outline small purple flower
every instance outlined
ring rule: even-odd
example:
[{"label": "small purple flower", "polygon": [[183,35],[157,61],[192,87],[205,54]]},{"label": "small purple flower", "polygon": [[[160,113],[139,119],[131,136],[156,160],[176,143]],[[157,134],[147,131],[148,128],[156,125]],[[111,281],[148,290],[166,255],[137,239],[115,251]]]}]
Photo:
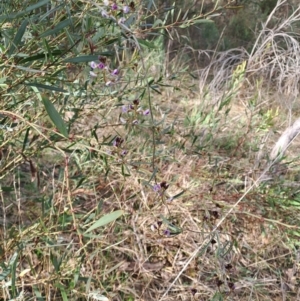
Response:
[{"label": "small purple flower", "polygon": [[122,113],[127,113],[129,110],[129,106],[127,105],[123,105],[122,108]]},{"label": "small purple flower", "polygon": [[111,74],[114,75],[118,75],[119,74],[119,70],[118,69],[114,69]]},{"label": "small purple flower", "polygon": [[108,18],[109,17],[108,13],[104,10],[103,11],[102,9],[101,14],[103,18]]},{"label": "small purple flower", "polygon": [[117,10],[118,8],[117,4],[115,3],[113,3],[111,7],[112,10]]},{"label": "small purple flower", "polygon": [[171,197],[167,199],[168,204],[169,203],[173,201],[174,199],[174,197]]},{"label": "small purple flower", "polygon": [[165,229],[167,230],[164,230],[163,234],[166,236],[170,236],[171,233],[169,229]]},{"label": "small purple flower", "polygon": [[100,62],[97,67],[100,69],[104,69],[105,68],[105,64],[101,62]]},{"label": "small purple flower", "polygon": [[124,17],[122,17],[118,20],[118,24],[124,24],[126,20]]},{"label": "small purple flower", "polygon": [[125,156],[128,152],[127,150],[122,150],[121,155],[121,156]]},{"label": "small purple flower", "polygon": [[123,7],[123,11],[126,15],[127,14],[130,12],[130,7],[126,5],[126,6]]},{"label": "small purple flower", "polygon": [[158,192],[162,189],[161,188],[160,184],[156,184],[153,186],[153,190],[158,193],[160,193]]},{"label": "small purple flower", "polygon": [[150,110],[149,109],[145,109],[147,110],[143,111],[143,115],[146,116],[150,114]]},{"label": "small purple flower", "polygon": [[125,140],[120,137],[116,137],[116,138],[113,142],[113,146],[117,147],[121,147],[121,146],[124,141]]},{"label": "small purple flower", "polygon": [[90,65],[92,69],[93,69],[97,68],[97,64],[93,61],[89,63],[91,64]]},{"label": "small purple flower", "polygon": [[120,117],[120,121],[122,124],[126,124],[127,122],[124,118]]}]

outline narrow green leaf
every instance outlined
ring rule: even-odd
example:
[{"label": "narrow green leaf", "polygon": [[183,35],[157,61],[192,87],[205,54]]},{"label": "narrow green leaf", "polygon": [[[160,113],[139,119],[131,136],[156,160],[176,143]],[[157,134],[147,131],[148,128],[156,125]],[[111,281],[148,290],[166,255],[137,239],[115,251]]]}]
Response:
[{"label": "narrow green leaf", "polygon": [[68,137],[68,132],[65,124],[62,118],[58,112],[55,108],[51,101],[47,98],[46,97],[42,97],[43,103],[48,114],[51,120],[61,134],[63,134],[67,139]]},{"label": "narrow green leaf", "polygon": [[71,58],[64,60],[64,62],[77,63],[90,62],[98,59],[99,56],[97,55],[90,55],[88,56],[81,56],[73,58]]},{"label": "narrow green leaf", "polygon": [[30,86],[35,87],[42,89],[58,92],[68,93],[66,92],[69,92],[59,87],[46,85],[45,84],[35,83],[25,83],[26,86]]},{"label": "narrow green leaf", "polygon": [[105,215],[102,217],[97,221],[89,228],[87,229],[85,233],[87,233],[95,229],[103,226],[109,223],[114,221],[124,214],[124,211],[122,210],[117,210],[115,211]]},{"label": "narrow green leaf", "polygon": [[59,283],[56,283],[55,286],[60,289],[60,291],[62,298],[63,301],[68,301],[68,300],[67,296],[66,291],[63,285]]},{"label": "narrow green leaf", "polygon": [[156,49],[156,48],[155,44],[150,42],[146,40],[141,39],[137,39],[138,43],[144,46],[145,46],[150,49]]},{"label": "narrow green leaf", "polygon": [[28,140],[30,129],[29,127],[26,131],[23,143],[22,152],[23,153],[26,148],[28,144]]},{"label": "narrow green leaf", "polygon": [[182,192],[181,190],[181,192],[177,194],[170,198],[173,200],[179,197],[186,192],[185,191],[184,189]]},{"label": "narrow green leaf", "polygon": [[58,11],[65,5],[61,4],[58,4],[60,5],[55,4],[58,5],[53,8],[49,10],[47,10],[47,11],[39,20],[39,22],[41,22],[45,19],[51,15],[54,15],[56,11]]},{"label": "narrow green leaf", "polygon": [[43,42],[47,50],[48,54],[48,60],[49,58],[52,63],[54,61],[53,57],[51,53],[51,49],[49,43],[48,44],[47,39],[43,38]]},{"label": "narrow green leaf", "polygon": [[21,66],[19,65],[14,65],[14,67],[20,70],[26,71],[27,72],[38,73],[42,73],[45,71],[30,68]]},{"label": "narrow green leaf", "polygon": [[41,0],[39,2],[29,6],[24,10],[17,13],[14,13],[6,16],[4,15],[0,16],[0,23],[9,21],[10,20],[14,20],[25,15],[33,10],[34,10],[43,6],[49,2],[51,1],[49,0]]},{"label": "narrow green leaf", "polygon": [[16,251],[10,260],[11,276],[11,281],[12,297],[15,297],[16,295],[17,290],[16,287],[16,278],[17,280],[16,273],[16,268],[17,264],[18,254]]},{"label": "narrow green leaf", "polygon": [[11,46],[8,52],[9,56],[11,56],[15,51],[20,43],[25,32],[27,26],[29,22],[28,23],[28,19],[25,19],[22,23],[15,36]]},{"label": "narrow green leaf", "polygon": [[191,25],[198,24],[213,23],[214,23],[214,21],[209,19],[197,19],[199,20],[195,20],[191,22]]},{"label": "narrow green leaf", "polygon": [[42,53],[28,57],[26,57],[23,59],[21,59],[19,63],[21,64],[25,64],[23,63],[39,60],[44,60],[49,56],[61,56],[63,53],[63,51],[59,50],[55,49],[57,50],[54,50],[50,53]]},{"label": "narrow green leaf", "polygon": [[71,19],[67,19],[65,20],[64,20],[59,23],[52,29],[47,30],[43,33],[39,36],[41,37],[44,37],[55,34],[60,31],[64,28],[72,24],[72,20]]},{"label": "narrow green leaf", "polygon": [[[23,11],[26,13],[27,13],[31,11],[41,7],[42,6],[43,6],[49,2],[51,1],[49,0],[43,0],[39,1],[39,2],[29,6]],[[21,11],[20,13],[22,13]]]},{"label": "narrow green leaf", "polygon": [[64,62],[77,63],[90,62],[96,60],[98,60],[99,55],[91,55],[87,56],[80,56],[72,58],[67,58],[69,59],[64,60]]},{"label": "narrow green leaf", "polygon": [[35,295],[37,299],[37,301],[42,301],[46,300],[42,297],[42,295],[38,289],[39,288],[35,285],[33,285],[33,288]]}]

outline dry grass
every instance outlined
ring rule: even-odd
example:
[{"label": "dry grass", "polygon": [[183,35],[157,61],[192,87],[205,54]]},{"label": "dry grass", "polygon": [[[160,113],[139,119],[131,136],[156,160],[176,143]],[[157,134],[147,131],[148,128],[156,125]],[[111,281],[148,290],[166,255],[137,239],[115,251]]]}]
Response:
[{"label": "dry grass", "polygon": [[[88,94],[74,96],[60,112],[70,123],[70,135],[68,140],[54,130],[43,108],[28,103],[14,112],[0,111],[2,118],[6,118],[5,125],[18,121],[15,131],[6,130],[1,141],[1,229],[0,260],[1,300],[99,300],[103,301],[248,300],[299,300],[300,296],[299,210],[300,206],[298,154],[292,147],[287,151],[288,158],[276,165],[269,163],[268,157],[277,138],[272,132],[288,122],[292,110],[277,112],[269,82],[283,93],[295,96],[299,70],[299,44],[294,34],[282,33],[299,19],[299,8],[289,19],[271,30],[267,30],[267,23],[251,55],[240,49],[214,55],[211,64],[200,73],[199,81],[194,81],[183,71],[177,80],[167,79],[162,83],[173,87],[155,86],[162,94],[150,92],[144,82],[157,80],[161,62],[155,60],[157,53],[151,54],[138,65],[140,80],[131,80],[134,73],[129,65],[129,75],[124,72],[124,81],[111,87],[87,85]],[[120,209],[125,211],[121,218],[91,231],[86,230],[103,216]],[[134,110],[122,113],[122,105],[137,105]],[[51,98],[58,97],[57,108],[64,101],[63,94],[53,94]],[[151,106],[151,114],[140,114]],[[128,77],[128,93],[123,94]],[[285,57],[287,49],[291,55]]]},{"label": "dry grass", "polygon": [[[245,133],[242,126],[247,119],[239,118],[241,127],[236,127],[236,123],[226,123],[226,131],[214,134],[215,147],[201,150],[187,135],[187,128],[183,126],[185,116],[178,116],[179,109],[187,104],[183,101],[178,103],[165,122],[165,127],[178,115],[174,135],[163,135],[164,144],[156,148],[157,155],[155,161],[157,182],[165,181],[170,185],[163,197],[152,190],[153,182],[147,182],[152,173],[151,159],[145,151],[140,157],[137,166],[132,159],[125,160],[131,177],[121,177],[119,164],[110,165],[111,172],[104,178],[101,174],[101,154],[89,163],[76,167],[81,157],[73,153],[67,166],[57,167],[57,160],[52,161],[52,166],[46,167],[45,160],[40,168],[40,174],[43,192],[56,191],[51,199],[42,200],[43,208],[38,209],[27,228],[14,227],[2,229],[3,249],[2,257],[7,262],[12,260],[14,250],[26,242],[16,266],[16,287],[22,289],[29,296],[33,296],[33,287],[49,299],[60,299],[62,291],[76,283],[75,288],[67,290],[68,298],[75,300],[99,299],[99,292],[110,300],[210,300],[214,298],[234,300],[295,300],[299,297],[298,281],[299,258],[297,243],[299,216],[294,205],[288,203],[298,194],[297,189],[285,189],[278,177],[274,183],[257,187],[250,186],[256,179],[252,171],[255,161],[255,153],[247,144],[255,143],[257,133],[252,128]],[[22,190],[16,186],[15,192],[8,194],[2,193],[3,211],[5,217],[8,213],[7,202],[10,198],[15,205],[13,215],[19,219],[19,225],[28,224],[28,216],[24,222],[26,209],[33,209],[29,202],[19,201],[18,196],[24,197],[26,189]],[[125,217],[102,230],[96,231],[90,236],[83,234],[89,223],[106,213],[119,208],[125,209]],[[72,179],[79,172],[87,177],[87,181],[77,190],[74,180],[67,181],[66,174]],[[164,231],[169,227],[166,220],[176,226],[178,233],[166,237]],[[184,147],[165,147],[181,140],[186,140]],[[144,136],[136,136],[132,143],[143,144]],[[38,217],[47,206],[49,211],[46,215]],[[242,111],[239,106],[232,109],[235,114]],[[179,197],[169,201],[169,197],[182,193]],[[236,139],[230,142],[232,130]],[[247,140],[238,139],[247,133]],[[193,108],[193,100],[189,99],[189,105]],[[21,182],[21,173],[15,182]],[[3,297],[7,294],[3,287]],[[177,133],[185,133],[185,137]]]}]

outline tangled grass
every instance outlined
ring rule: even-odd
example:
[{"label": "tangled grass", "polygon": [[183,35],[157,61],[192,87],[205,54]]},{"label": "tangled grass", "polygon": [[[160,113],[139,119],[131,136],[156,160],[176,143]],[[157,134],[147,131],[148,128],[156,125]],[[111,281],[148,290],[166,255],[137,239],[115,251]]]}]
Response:
[{"label": "tangled grass", "polygon": [[[300,299],[299,280],[299,185],[298,154],[291,151],[275,165],[267,160],[275,138],[269,138],[277,125],[294,111],[277,111],[266,101],[272,94],[261,96],[275,87],[264,89],[271,80],[282,93],[295,96],[298,72],[298,32],[287,32],[287,28],[298,22],[299,10],[271,30],[266,26],[283,1],[279,2],[259,36],[251,54],[239,49],[224,53],[215,53],[209,66],[200,72],[197,80],[188,77],[189,71],[180,69],[171,77],[162,66],[164,55],[147,34],[165,29],[164,20],[154,20],[150,31],[145,24],[143,16],[155,16],[160,8],[153,5],[125,8],[123,3],[109,3],[88,1],[59,3],[43,0],[36,3],[17,3],[18,11],[7,3],[2,4],[0,19],[3,33],[1,43],[0,163],[1,233],[0,258],[1,300],[8,300],[287,300]],[[186,25],[195,22],[195,18],[179,24]]]}]

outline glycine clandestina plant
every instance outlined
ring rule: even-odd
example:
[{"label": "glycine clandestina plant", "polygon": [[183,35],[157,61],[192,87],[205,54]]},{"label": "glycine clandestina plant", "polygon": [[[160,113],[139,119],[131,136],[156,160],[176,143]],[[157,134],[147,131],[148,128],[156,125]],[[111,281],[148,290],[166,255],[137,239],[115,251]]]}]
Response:
[{"label": "glycine clandestina plant", "polygon": [[[3,208],[2,255],[1,260],[3,288],[0,299],[14,299],[23,294],[23,287],[36,299],[47,295],[54,299],[59,295],[65,300],[84,298],[91,290],[91,284],[108,292],[114,289],[108,280],[104,285],[101,279],[109,279],[108,274],[100,275],[119,254],[113,256],[109,247],[118,241],[130,215],[127,210],[132,204],[126,203],[127,199],[133,199],[139,193],[124,185],[127,177],[142,170],[141,177],[149,181],[155,174],[157,133],[163,124],[153,111],[153,95],[157,96],[166,84],[163,70],[152,72],[147,58],[156,54],[155,38],[171,27],[187,27],[200,22],[212,22],[201,15],[195,15],[189,19],[186,14],[179,13],[174,23],[168,24],[168,17],[175,7],[157,7],[153,1],[96,1],[91,0],[73,1],[25,1],[18,0],[0,2],[0,155],[0,191]],[[161,182],[161,190],[167,188]],[[137,139],[133,133],[139,134]]]}]

